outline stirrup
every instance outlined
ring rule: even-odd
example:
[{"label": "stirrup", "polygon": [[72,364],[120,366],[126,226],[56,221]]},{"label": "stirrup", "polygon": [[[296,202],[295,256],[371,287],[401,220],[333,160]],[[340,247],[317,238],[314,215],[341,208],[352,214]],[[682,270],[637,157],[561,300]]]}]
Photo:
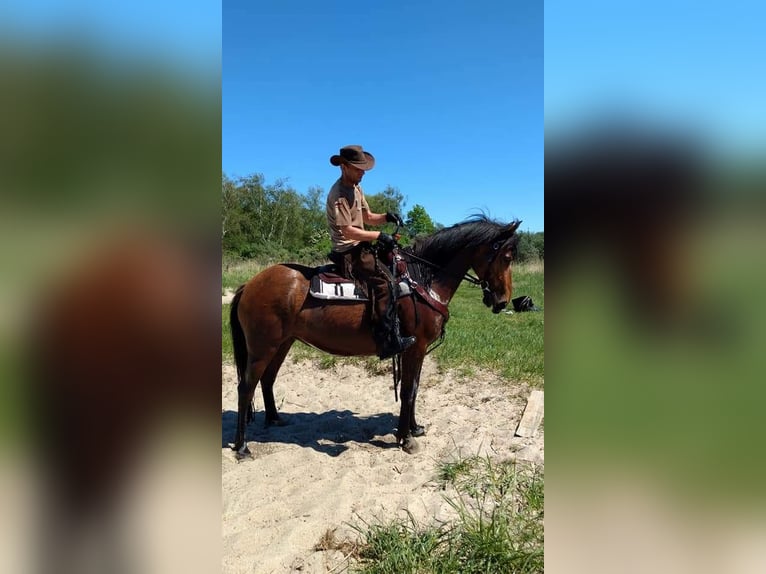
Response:
[{"label": "stirrup", "polygon": [[416,340],[416,336],[409,336],[407,337],[396,337],[387,341],[386,344],[382,345],[380,352],[378,356],[380,360],[385,360],[401,353],[414,344]]}]

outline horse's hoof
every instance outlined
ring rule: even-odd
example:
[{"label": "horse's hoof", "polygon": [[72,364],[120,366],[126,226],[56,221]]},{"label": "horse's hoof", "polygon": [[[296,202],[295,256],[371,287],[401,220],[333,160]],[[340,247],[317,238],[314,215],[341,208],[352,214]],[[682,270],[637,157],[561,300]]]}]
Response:
[{"label": "horse's hoof", "polygon": [[273,426],[280,427],[285,426],[288,424],[286,420],[280,417],[278,417],[274,419],[267,419],[264,426],[266,428]]},{"label": "horse's hoof", "polygon": [[412,436],[405,438],[401,445],[402,450],[408,454],[413,454],[419,451],[420,447],[417,441],[416,442]]},{"label": "horse's hoof", "polygon": [[239,448],[233,447],[233,450],[235,450],[235,458],[240,461],[246,458],[253,458],[252,454],[248,447],[246,443]]},{"label": "horse's hoof", "polygon": [[420,425],[417,425],[411,429],[411,432],[412,436],[416,437],[420,437],[425,435],[426,433],[425,427]]}]

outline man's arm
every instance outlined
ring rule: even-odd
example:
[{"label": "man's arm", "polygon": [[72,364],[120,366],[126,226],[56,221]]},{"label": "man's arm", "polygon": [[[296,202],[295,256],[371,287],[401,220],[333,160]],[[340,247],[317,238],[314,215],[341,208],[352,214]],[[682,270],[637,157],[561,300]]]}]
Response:
[{"label": "man's arm", "polygon": [[[354,226],[341,226],[340,230],[344,238],[355,241],[376,241],[381,232],[364,230]],[[384,220],[385,222],[385,216],[383,216]]]},{"label": "man's arm", "polygon": [[363,218],[364,222],[373,225],[382,225],[386,223],[393,223],[400,227],[404,227],[404,222],[398,214],[393,212],[388,212],[384,214],[369,213],[369,216],[364,216],[369,212],[363,212]]},{"label": "man's arm", "polygon": [[363,220],[365,224],[372,225],[382,225],[387,222],[386,218],[386,214],[374,213],[364,209],[363,214]]}]

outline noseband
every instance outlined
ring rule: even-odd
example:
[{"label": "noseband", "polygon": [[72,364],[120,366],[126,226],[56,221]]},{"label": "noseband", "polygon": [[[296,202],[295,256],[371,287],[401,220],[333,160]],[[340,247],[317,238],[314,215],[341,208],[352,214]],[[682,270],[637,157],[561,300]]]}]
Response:
[{"label": "noseband", "polygon": [[[498,255],[503,242],[497,241],[491,245],[492,253],[491,251],[489,255],[488,260],[488,269],[491,267]],[[483,292],[483,298],[494,296],[489,288],[489,284],[487,280],[482,280],[480,284]]]},{"label": "noseband", "polygon": [[[466,272],[465,276],[463,279],[480,286],[483,292],[483,297],[485,298],[494,296],[489,287],[489,284],[487,280],[480,280]],[[497,241],[490,246],[492,250],[489,255],[487,262],[488,270],[492,265],[499,254],[500,248],[505,242]]]}]

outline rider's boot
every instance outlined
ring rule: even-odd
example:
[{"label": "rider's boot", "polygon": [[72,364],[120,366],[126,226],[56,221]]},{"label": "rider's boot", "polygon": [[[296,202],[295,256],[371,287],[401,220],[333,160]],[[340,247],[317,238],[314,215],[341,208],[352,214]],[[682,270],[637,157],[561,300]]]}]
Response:
[{"label": "rider's boot", "polygon": [[392,321],[388,321],[384,320],[380,322],[387,325],[381,325],[379,341],[380,341],[378,346],[379,350],[378,355],[381,360],[387,359],[401,353],[415,343],[417,337],[413,336],[401,337],[398,318],[396,318]]}]

